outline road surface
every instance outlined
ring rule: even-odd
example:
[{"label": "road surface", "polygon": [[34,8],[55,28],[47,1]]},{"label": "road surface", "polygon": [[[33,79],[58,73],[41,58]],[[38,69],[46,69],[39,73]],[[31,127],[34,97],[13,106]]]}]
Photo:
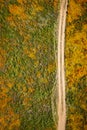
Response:
[{"label": "road surface", "polygon": [[58,68],[57,72],[58,78],[58,109],[57,107],[58,113],[58,125],[57,130],[65,130],[66,124],[66,107],[65,96],[66,98],[65,93],[65,74],[64,59],[64,52],[65,38],[65,34],[66,20],[66,16],[67,8],[68,0],[60,0],[60,10],[58,20],[58,60],[57,58],[58,64]]}]

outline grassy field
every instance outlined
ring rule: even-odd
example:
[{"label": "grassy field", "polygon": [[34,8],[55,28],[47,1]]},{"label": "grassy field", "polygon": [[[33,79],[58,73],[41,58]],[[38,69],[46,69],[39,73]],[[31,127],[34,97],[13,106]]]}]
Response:
[{"label": "grassy field", "polygon": [[7,0],[9,1],[0,0],[0,56],[0,86],[1,84],[0,91],[0,126],[1,130],[55,130],[55,124],[53,120],[51,103],[51,99],[52,89],[54,85],[55,79],[55,75],[56,65],[55,61],[54,40],[54,25],[56,21],[57,17],[57,4],[58,4],[57,0],[41,0],[39,3],[39,0]]}]

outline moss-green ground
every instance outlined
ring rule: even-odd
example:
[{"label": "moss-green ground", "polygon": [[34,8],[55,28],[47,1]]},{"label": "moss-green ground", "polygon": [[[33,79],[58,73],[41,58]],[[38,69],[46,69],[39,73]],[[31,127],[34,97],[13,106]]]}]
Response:
[{"label": "moss-green ground", "polygon": [[56,10],[57,6],[57,1],[41,0],[39,3],[39,0],[7,0],[9,1],[0,0],[0,61],[1,59],[0,68],[0,85],[1,83],[0,92],[0,129],[3,130],[55,130],[55,124],[53,120],[51,102],[51,95],[55,80],[55,72],[56,66],[55,62],[54,41],[54,26],[57,16]]}]

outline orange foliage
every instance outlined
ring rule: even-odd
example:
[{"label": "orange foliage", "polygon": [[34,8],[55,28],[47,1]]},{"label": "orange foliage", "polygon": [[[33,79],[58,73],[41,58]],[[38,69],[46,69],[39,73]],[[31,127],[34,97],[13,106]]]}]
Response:
[{"label": "orange foliage", "polygon": [[7,84],[8,88],[12,89],[11,88],[13,87],[14,83],[12,82],[8,82]]},{"label": "orange foliage", "polygon": [[8,95],[3,96],[2,93],[4,92],[0,93],[2,95],[0,97],[4,99],[0,99],[0,111],[2,111],[7,107],[10,100],[12,100],[8,97],[6,96]]},{"label": "orange foliage", "polygon": [[84,130],[87,130],[87,125],[85,125],[84,128]]},{"label": "orange foliage", "polygon": [[[0,110],[3,114],[0,118],[0,123],[1,125],[0,126],[1,130],[4,130],[6,126],[8,128],[10,129],[8,130],[12,129],[11,130],[15,127],[13,126],[19,127],[20,125],[19,115],[14,113],[14,112],[10,106],[8,104],[11,99],[7,96],[5,97],[6,96],[3,97],[0,92],[1,98],[4,98],[2,99],[0,101]],[[9,120],[10,124],[8,122]]]},{"label": "orange foliage", "polygon": [[5,59],[4,61],[3,58],[0,54],[0,68],[4,68],[3,67],[5,63]]},{"label": "orange foliage", "polygon": [[5,130],[7,128],[10,130],[12,130],[16,125],[17,129],[20,125],[19,115],[14,112],[12,108],[11,108],[9,104],[12,100],[12,99],[8,94],[9,91],[12,87],[14,83],[15,82],[8,82],[10,81],[1,77],[0,78],[0,113],[1,111],[0,120],[0,128],[1,130]]},{"label": "orange foliage", "polygon": [[17,0],[18,3],[23,4],[24,0]]},{"label": "orange foliage", "polygon": [[16,26],[14,20],[12,16],[8,16],[7,19],[7,20],[11,26],[15,27]]},{"label": "orange foliage", "polygon": [[[25,10],[23,6],[18,6],[14,4],[15,5],[11,5],[10,3],[9,8],[9,12],[14,16],[18,16],[18,18],[24,20],[28,19],[28,15],[26,13],[25,15]],[[10,19],[8,16],[8,20],[12,21],[12,20],[11,16]]]},{"label": "orange foliage", "polygon": [[54,0],[53,2],[54,10],[57,11],[58,9],[58,0]]},{"label": "orange foliage", "polygon": [[82,3],[87,2],[87,0],[76,0],[80,3]]},{"label": "orange foliage", "polygon": [[9,5],[9,12],[14,15],[19,15],[19,16],[23,14],[24,12],[24,8],[20,6],[18,6],[14,4],[15,5]]},{"label": "orange foliage", "polygon": [[2,69],[4,67],[6,59],[6,57],[5,59],[6,51],[1,48],[0,49],[0,68]]}]

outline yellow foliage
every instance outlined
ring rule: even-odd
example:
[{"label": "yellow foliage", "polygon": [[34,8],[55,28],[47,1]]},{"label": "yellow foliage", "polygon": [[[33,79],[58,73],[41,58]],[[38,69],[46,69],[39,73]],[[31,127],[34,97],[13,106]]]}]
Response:
[{"label": "yellow foliage", "polygon": [[55,69],[55,63],[51,64],[49,64],[47,69],[49,73],[53,72]]},{"label": "yellow foliage", "polygon": [[[17,114],[13,113],[10,115],[11,121],[10,125],[8,126],[9,130],[11,130],[14,129],[16,127],[17,130],[19,129],[19,126],[20,126],[20,119],[19,119],[19,115],[17,115]],[[9,113],[10,114],[10,113]],[[7,125],[8,125],[8,124]]]},{"label": "yellow foliage", "polygon": [[6,59],[5,56],[6,54],[5,49],[4,51],[1,47],[0,49],[0,68],[3,68],[5,64]]},{"label": "yellow foliage", "polygon": [[[23,40],[24,43],[28,42],[30,38],[30,34],[27,34],[27,36],[24,36],[24,42]],[[21,36],[23,33],[24,32],[20,32]]]},{"label": "yellow foliage", "polygon": [[36,12],[41,11],[43,10],[43,6],[39,5],[39,3],[37,2],[33,2],[32,5],[33,8]]},{"label": "yellow foliage", "polygon": [[84,125],[84,130],[87,130],[87,125]]},{"label": "yellow foliage", "polygon": [[24,0],[17,0],[18,3],[23,4]]},{"label": "yellow foliage", "polygon": [[40,78],[41,77],[41,73],[39,72],[37,72],[37,77]]},{"label": "yellow foliage", "polygon": [[3,67],[5,63],[5,61],[4,61],[2,56],[0,54],[0,68],[4,68]]},{"label": "yellow foliage", "polygon": [[4,0],[0,0],[0,8],[1,10],[4,6]]},{"label": "yellow foliage", "polygon": [[83,31],[86,32],[87,32],[87,24],[83,24]]},{"label": "yellow foliage", "polygon": [[27,92],[27,89],[24,85],[23,88],[23,92]]},{"label": "yellow foliage", "polygon": [[87,105],[83,103],[82,102],[81,106],[83,110],[87,111]]},{"label": "yellow foliage", "polygon": [[[0,119],[0,126],[1,130],[5,130],[5,128],[8,128],[10,130],[14,129],[14,127],[19,128],[20,124],[19,115],[14,113],[14,112],[11,107],[8,107],[8,105],[4,108],[3,108],[2,112],[4,116],[1,116]],[[8,123],[9,121],[10,123],[11,124]],[[18,129],[17,128],[17,130],[18,130]]]},{"label": "yellow foliage", "polygon": [[83,8],[82,10],[81,6],[76,3],[75,0],[70,0],[69,6],[70,5],[68,8],[68,15],[67,22],[71,22],[70,23],[74,20],[78,19],[78,16],[81,16]]},{"label": "yellow foliage", "polygon": [[12,89],[11,88],[13,87],[14,83],[12,82],[8,82],[7,84],[8,88]]},{"label": "yellow foliage", "polygon": [[15,27],[16,26],[12,16],[8,16],[7,19],[7,20],[11,26]]},{"label": "yellow foliage", "polygon": [[32,10],[31,15],[33,16],[37,15],[35,14],[41,11],[43,11],[43,6],[41,6],[36,2],[37,3],[32,3]]},{"label": "yellow foliage", "polygon": [[24,20],[26,20],[30,18],[27,14],[23,13],[22,13],[19,18],[19,19]]},{"label": "yellow foliage", "polygon": [[[17,85],[18,89],[19,92],[21,89],[21,84],[20,81]],[[22,86],[24,87],[23,84]]]},{"label": "yellow foliage", "polygon": [[80,3],[82,3],[87,2],[87,0],[76,0]]},{"label": "yellow foliage", "polygon": [[4,124],[4,117],[2,118],[0,118],[0,124]]},{"label": "yellow foliage", "polygon": [[2,90],[3,93],[7,93],[9,90],[6,86],[2,86],[1,90]]},{"label": "yellow foliage", "polygon": [[58,0],[53,0],[53,2],[54,10],[57,11],[58,9]]},{"label": "yellow foliage", "polygon": [[24,97],[23,104],[23,105],[27,106],[26,105],[30,106],[29,100],[30,102],[31,98],[27,97]]},{"label": "yellow foliage", "polygon": [[37,58],[34,63],[35,67],[38,67],[39,65],[39,61],[37,61]]},{"label": "yellow foliage", "polygon": [[0,86],[4,84],[4,81],[2,77],[0,75]]},{"label": "yellow foliage", "polygon": [[[9,12],[14,16],[20,16],[17,18],[24,20],[28,19],[29,17],[26,13],[25,15],[25,11],[23,6],[18,6],[14,4],[15,5],[9,5]],[[12,17],[9,18],[8,16],[8,20],[12,22]]]},{"label": "yellow foliage", "polygon": [[40,81],[45,84],[49,83],[48,82],[47,78],[45,77],[46,78],[41,78]]},{"label": "yellow foliage", "polygon": [[27,77],[27,81],[28,85],[32,85],[34,82],[33,78],[29,77],[28,79]]},{"label": "yellow foliage", "polygon": [[18,119],[14,120],[10,125],[9,130],[11,130],[15,128],[16,126],[16,130],[18,130],[20,125],[20,120]]},{"label": "yellow foliage", "polygon": [[46,77],[42,77],[41,72],[39,70],[37,73],[37,78],[39,78],[40,82],[43,83],[47,84],[48,82],[47,78]]},{"label": "yellow foliage", "polygon": [[30,57],[32,59],[36,59],[36,49],[32,48],[31,50],[28,50],[26,46],[24,49],[24,53],[28,55],[28,57]]},{"label": "yellow foliage", "polygon": [[[87,55],[85,53],[87,52],[85,52],[87,49],[87,35],[86,37],[87,24],[83,24],[82,29],[81,31],[75,31],[75,32],[72,36],[68,37],[67,38],[66,40],[67,44],[66,42],[67,46],[65,54],[66,52],[66,71],[67,69],[66,73],[66,77],[69,79],[70,83],[71,84],[79,80],[82,76],[86,75],[87,69],[87,63],[85,62],[87,58]],[[69,27],[67,27],[68,32],[69,31],[71,30],[68,30]],[[73,28],[76,28],[73,25],[72,23]],[[68,36],[68,33],[66,30],[67,34]]]},{"label": "yellow foliage", "polygon": [[36,59],[36,55],[32,52],[29,52],[28,55],[31,59]]},{"label": "yellow foliage", "polygon": [[5,93],[4,96],[5,94],[4,98],[1,92],[0,95],[1,93],[0,105],[0,110],[2,110],[7,107],[9,101],[10,101],[12,100],[8,97],[7,96]]},{"label": "yellow foliage", "polygon": [[79,129],[83,124],[82,119],[83,121],[83,116],[76,113],[72,114],[70,114],[69,119],[70,119],[69,126],[71,126],[71,129],[75,130],[79,130]]},{"label": "yellow foliage", "polygon": [[73,31],[75,27],[74,26],[72,23],[69,27],[68,25],[66,32],[67,38],[69,37],[69,33]]},{"label": "yellow foliage", "polygon": [[34,88],[29,87],[28,90],[29,93],[33,93],[35,91]]},{"label": "yellow foliage", "polygon": [[[18,119],[19,121],[19,115],[15,114],[13,110],[10,106],[9,103],[13,100],[11,98],[7,93],[9,92],[9,88],[13,88],[12,87],[14,83],[13,81],[11,84],[11,82],[5,79],[4,80],[1,76],[0,81],[0,110],[2,114],[1,113],[0,120],[0,128],[1,130],[5,130],[5,128],[9,128],[7,129],[12,130],[14,125],[18,127],[19,127],[20,123],[17,122]],[[11,124],[8,123],[9,121],[10,123]]]},{"label": "yellow foliage", "polygon": [[24,12],[24,8],[20,6],[18,6],[14,4],[15,5],[9,5],[9,12],[13,15],[18,15],[19,16],[23,14]]},{"label": "yellow foliage", "polygon": [[[86,75],[87,75],[87,61],[86,63],[87,55],[86,53],[87,49],[87,23],[84,21],[87,19],[82,19],[82,21],[81,22],[79,18],[83,18],[83,17],[85,14],[85,9],[84,9],[82,4],[85,3],[85,0],[83,1],[84,0],[79,1],[81,0],[74,1],[76,0],[70,0],[68,8],[67,24],[66,31],[66,44],[65,57],[66,73],[67,91],[71,90],[70,91],[73,93],[69,95],[71,96],[67,98],[70,100],[72,100],[72,103],[71,101],[67,103],[70,105],[69,107],[68,122],[67,124],[70,129],[75,130],[80,130],[81,127],[83,127],[83,122],[85,122],[83,111],[84,112],[85,111],[86,112],[87,111],[86,98],[84,101],[83,96],[85,99],[84,95],[84,91],[86,92],[86,88],[84,89],[84,85],[80,84],[79,85],[81,85],[81,90],[80,87],[78,88],[78,84],[82,78],[83,77]],[[80,106],[83,112],[80,111],[79,109],[79,105]],[[72,98],[72,97],[75,99],[74,101]],[[75,20],[79,20],[79,23],[78,21]],[[74,96],[77,95],[77,97]],[[79,104],[80,102],[80,105],[77,104]],[[78,26],[77,23],[78,22]],[[82,91],[83,93],[81,93]],[[83,99],[83,103],[82,101]],[[79,27],[76,27],[77,26]],[[78,102],[79,100],[79,103]]]},{"label": "yellow foliage", "polygon": [[24,54],[28,54],[29,52],[28,48],[26,47],[24,47],[23,50],[24,50]]},{"label": "yellow foliage", "polygon": [[7,125],[7,124],[4,118],[5,117],[0,117],[0,129],[2,130],[6,130],[4,129]]}]

